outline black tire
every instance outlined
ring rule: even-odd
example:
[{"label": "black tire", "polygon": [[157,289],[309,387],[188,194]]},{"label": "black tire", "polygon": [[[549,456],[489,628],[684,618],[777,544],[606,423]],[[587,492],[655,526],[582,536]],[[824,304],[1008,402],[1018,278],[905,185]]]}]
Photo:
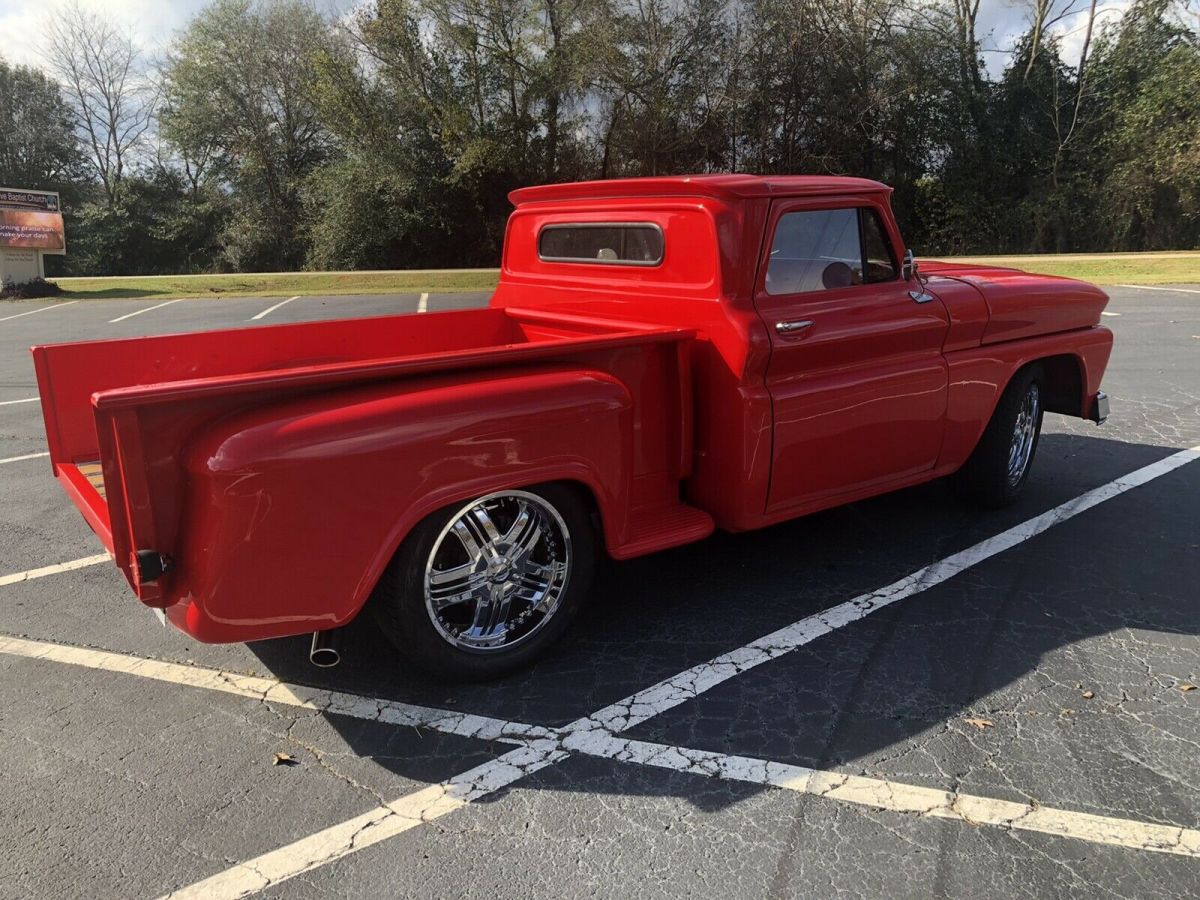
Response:
[{"label": "black tire", "polygon": [[[427,517],[415,527],[397,551],[375,591],[370,604],[377,623],[399,651],[415,665],[441,677],[459,681],[483,681],[497,679],[532,664],[563,636],[582,607],[592,581],[596,539],[588,505],[576,490],[560,483],[516,490],[499,492],[471,501],[452,504]],[[565,528],[567,540],[557,546],[566,548],[567,567],[554,610],[536,621],[523,636],[520,632],[523,623],[513,623],[514,645],[466,649],[454,643],[453,626],[439,618],[445,613],[433,611],[433,600],[426,601],[426,567],[435,567],[435,552],[444,554],[447,540],[453,540],[452,527],[463,512],[479,501],[517,502],[516,497],[539,498],[552,512],[547,533]],[[550,537],[537,538],[542,554],[550,553]],[[464,640],[470,630],[463,628]]]},{"label": "black tire", "polygon": [[[993,508],[1001,508],[1012,504],[1018,499],[1028,479],[1039,441],[1044,410],[1044,379],[1041,367],[1035,364],[1021,369],[1013,378],[1005,390],[977,446],[963,467],[951,477],[951,485],[956,495],[965,500]],[[1011,453],[1014,447],[1019,418],[1031,392],[1036,409],[1032,424],[1032,439],[1019,472],[1014,473],[1010,467]]]}]

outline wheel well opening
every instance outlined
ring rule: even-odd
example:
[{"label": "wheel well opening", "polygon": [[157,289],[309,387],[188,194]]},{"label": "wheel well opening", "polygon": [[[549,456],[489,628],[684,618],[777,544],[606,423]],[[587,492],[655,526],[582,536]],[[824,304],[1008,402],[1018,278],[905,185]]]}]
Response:
[{"label": "wheel well opening", "polygon": [[1073,355],[1060,355],[1042,359],[1035,362],[1043,371],[1044,407],[1047,411],[1078,417],[1081,413],[1083,386],[1083,376],[1079,362]]},{"label": "wheel well opening", "polygon": [[608,554],[606,536],[600,504],[591,487],[583,481],[573,480],[562,480],[555,482],[549,482],[545,484],[556,484],[572,492],[576,496],[592,523],[596,550],[607,556]]}]

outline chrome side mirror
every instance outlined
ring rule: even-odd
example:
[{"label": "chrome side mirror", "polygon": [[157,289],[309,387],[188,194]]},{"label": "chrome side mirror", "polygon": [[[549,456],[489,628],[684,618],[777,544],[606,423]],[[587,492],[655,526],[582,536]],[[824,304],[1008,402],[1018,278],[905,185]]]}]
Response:
[{"label": "chrome side mirror", "polygon": [[918,266],[913,251],[909,248],[904,255],[901,270],[902,280],[909,281],[918,275]]}]

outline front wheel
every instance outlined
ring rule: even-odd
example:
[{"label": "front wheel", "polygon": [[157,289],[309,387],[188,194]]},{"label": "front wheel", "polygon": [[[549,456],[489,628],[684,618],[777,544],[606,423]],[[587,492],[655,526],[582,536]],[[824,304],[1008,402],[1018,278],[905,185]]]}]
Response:
[{"label": "front wheel", "polygon": [[573,489],[554,483],[524,490],[500,491],[442,509],[423,520],[402,544],[380,583],[372,604],[377,621],[398,649],[417,664],[442,676],[459,680],[485,680],[500,677],[533,662],[561,637],[581,607],[592,577],[595,538],[587,508]]},{"label": "front wheel", "polygon": [[1044,411],[1043,406],[1042,372],[1039,366],[1029,366],[1017,373],[1003,393],[995,411],[976,448],[964,466],[952,477],[951,484],[960,497],[991,507],[1004,507],[1017,500],[1027,481],[1039,440]]}]

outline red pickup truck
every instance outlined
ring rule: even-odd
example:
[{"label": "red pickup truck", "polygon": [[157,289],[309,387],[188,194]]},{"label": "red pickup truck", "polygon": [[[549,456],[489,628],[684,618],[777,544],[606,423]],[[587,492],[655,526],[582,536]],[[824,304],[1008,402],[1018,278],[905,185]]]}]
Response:
[{"label": "red pickup truck", "polygon": [[245,641],[314,632],[314,660],[337,660],[324,636],[369,608],[401,652],[427,668],[452,677],[492,678],[530,662],[561,635],[585,598],[596,555],[624,559],[705,538],[715,529],[749,530],[947,475],[962,495],[994,506],[1014,501],[1027,479],[1045,410],[1101,422],[1108,412],[1100,384],[1113,338],[1099,323],[1107,295],[1087,283],[993,267],[914,262],[898,231],[885,185],[856,178],[717,175],[562,184],[514,190],[498,289],[485,309],[33,347],[54,474],[110,552],[140,600],[201,642]]}]

